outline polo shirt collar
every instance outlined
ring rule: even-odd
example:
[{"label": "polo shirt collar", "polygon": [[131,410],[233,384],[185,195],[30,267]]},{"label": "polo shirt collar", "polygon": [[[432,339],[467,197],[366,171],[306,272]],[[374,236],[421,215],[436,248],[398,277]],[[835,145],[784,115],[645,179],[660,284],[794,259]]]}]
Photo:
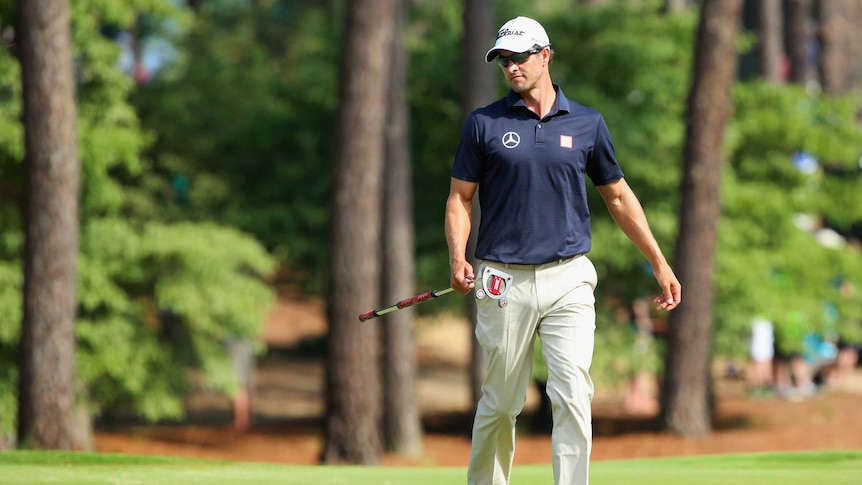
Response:
[{"label": "polo shirt collar", "polygon": [[[547,118],[558,114],[570,112],[570,101],[565,96],[561,88],[557,84],[553,84],[556,96],[553,108],[546,116]],[[508,108],[522,107],[526,110],[526,105],[520,95],[511,89],[506,97],[506,104]]]}]

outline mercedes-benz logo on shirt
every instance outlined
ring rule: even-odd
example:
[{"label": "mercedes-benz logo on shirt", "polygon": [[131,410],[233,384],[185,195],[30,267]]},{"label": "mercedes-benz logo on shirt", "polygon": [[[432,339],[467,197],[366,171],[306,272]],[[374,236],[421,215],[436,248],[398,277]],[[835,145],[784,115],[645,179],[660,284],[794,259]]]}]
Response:
[{"label": "mercedes-benz logo on shirt", "polygon": [[520,142],[520,136],[515,132],[506,132],[502,138],[502,142],[503,146],[510,149],[518,146]]}]

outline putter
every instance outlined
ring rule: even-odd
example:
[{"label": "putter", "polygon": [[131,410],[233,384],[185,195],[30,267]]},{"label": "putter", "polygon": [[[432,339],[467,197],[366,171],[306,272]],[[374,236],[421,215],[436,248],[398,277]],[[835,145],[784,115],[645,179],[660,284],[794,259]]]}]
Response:
[{"label": "putter", "polygon": [[397,310],[405,308],[449,293],[455,290],[450,287],[445,289],[429,291],[401,301],[393,305],[383,308],[370,311],[359,315],[359,320],[363,322]]}]

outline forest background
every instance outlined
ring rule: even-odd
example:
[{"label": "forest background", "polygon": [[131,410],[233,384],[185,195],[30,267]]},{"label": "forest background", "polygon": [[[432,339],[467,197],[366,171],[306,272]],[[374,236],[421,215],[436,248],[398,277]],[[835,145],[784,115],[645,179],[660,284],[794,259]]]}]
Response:
[{"label": "forest background", "polygon": [[[229,394],[237,387],[225,342],[256,338],[278,285],[298,285],[305,292],[335,297],[328,292],[331,173],[334,150],[344,1],[214,0],[201,2],[76,0],[72,3],[79,146],[82,180],[76,368],[84,414],[97,417],[130,412],[151,420],[181,417],[189,384],[187,368],[201,368],[209,386]],[[862,192],[859,187],[862,140],[859,92],[851,88],[835,94],[824,92],[815,74],[806,82],[775,83],[764,80],[756,60],[757,28],[750,22],[740,44],[739,82],[733,88],[733,118],[728,128],[717,258],[714,355],[745,355],[752,318],[766,316],[780,329],[792,327],[862,343],[859,240],[862,235]],[[543,20],[558,57],[552,67],[554,79],[568,96],[604,113],[627,179],[639,195],[662,248],[672,248],[677,236],[685,104],[690,83],[697,10],[668,15],[657,1],[618,1],[599,8],[548,0],[528,6],[506,0],[496,2],[498,20],[526,14]],[[497,68],[460,57],[461,1],[412,1],[404,33],[409,54],[410,152],[413,167],[416,285],[422,288],[440,287],[450,278],[442,222],[451,162],[460,129],[461,62],[474,62],[479,70]],[[24,146],[19,65],[14,54],[14,0],[0,1],[0,269],[0,443],[14,443],[22,296]],[[606,213],[593,192],[595,246],[591,254],[600,274],[598,340],[616,350],[596,354],[596,378],[612,378],[632,342],[615,311],[655,291],[649,268]],[[455,298],[420,307],[423,312],[464,311]],[[783,344],[792,349],[802,341],[793,338]],[[824,246],[823,234],[839,235]],[[507,90],[501,77],[497,95]]]}]

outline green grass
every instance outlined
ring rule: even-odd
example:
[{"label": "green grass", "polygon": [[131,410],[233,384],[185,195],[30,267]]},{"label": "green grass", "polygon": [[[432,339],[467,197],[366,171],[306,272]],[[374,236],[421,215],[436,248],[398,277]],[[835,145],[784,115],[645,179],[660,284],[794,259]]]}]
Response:
[{"label": "green grass", "polygon": [[[161,485],[188,484],[215,485],[219,484],[356,485],[462,485],[466,483],[466,471],[462,468],[407,468],[339,466],[298,466],[150,457],[109,454],[22,451],[0,453],[0,482],[6,485],[62,484],[66,485],[133,484]],[[824,452],[717,455],[696,457],[596,462],[592,464],[591,485],[635,484],[640,485],[789,485],[856,485],[862,482],[862,451],[831,451]],[[552,485],[550,465],[517,467],[513,470],[512,485]]]}]

